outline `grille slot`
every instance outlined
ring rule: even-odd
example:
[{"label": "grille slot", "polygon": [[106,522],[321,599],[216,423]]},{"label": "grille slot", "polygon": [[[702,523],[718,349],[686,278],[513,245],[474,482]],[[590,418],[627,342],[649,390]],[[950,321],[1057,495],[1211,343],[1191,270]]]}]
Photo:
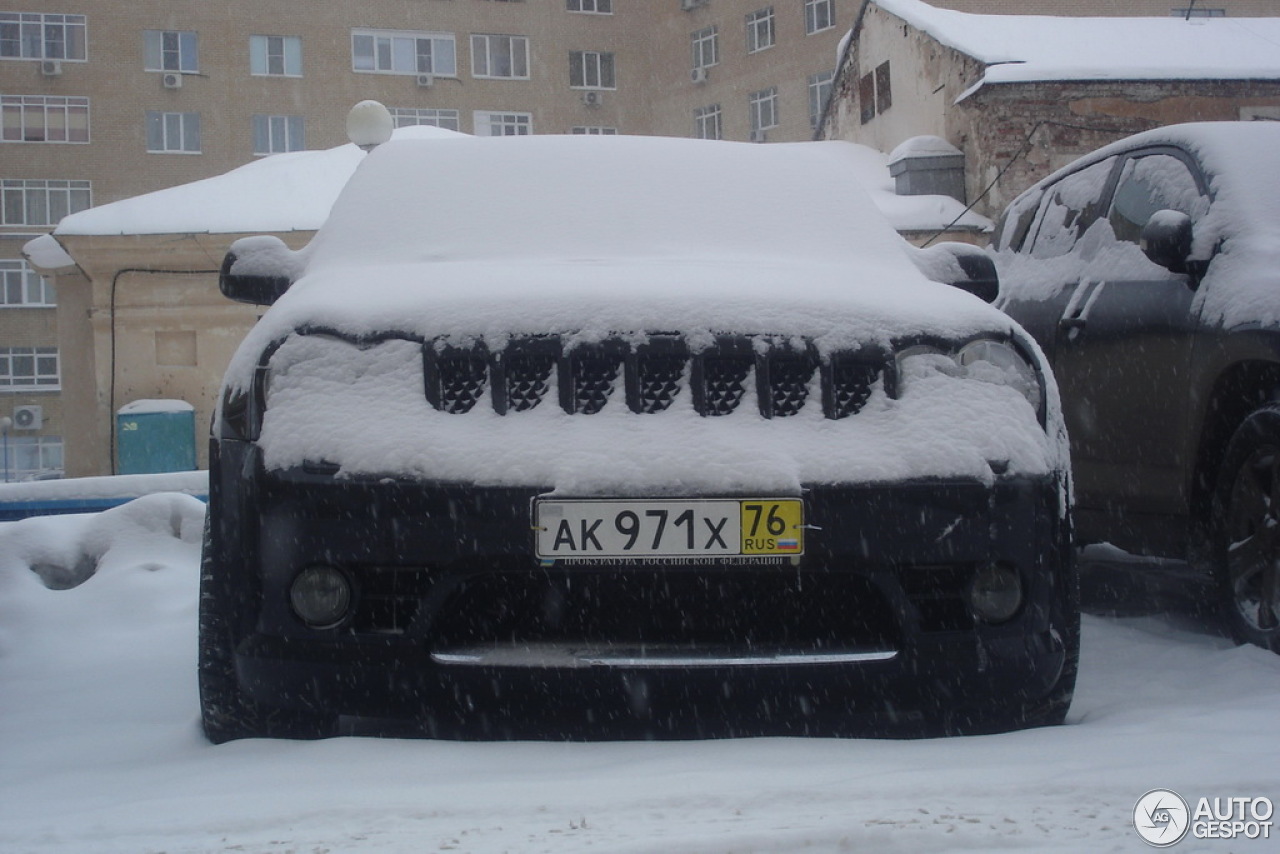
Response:
[{"label": "grille slot", "polygon": [[808,395],[808,385],[815,368],[815,363],[805,356],[781,356],[768,360],[768,386],[771,409],[770,414],[774,417],[788,417],[799,413],[804,406]]},{"label": "grille slot", "polygon": [[555,358],[549,355],[527,354],[517,354],[504,359],[506,401],[508,410],[517,412],[531,410],[539,404],[548,391],[551,372],[555,364]]},{"label": "grille slot", "polygon": [[651,353],[640,355],[636,361],[636,398],[632,410],[645,415],[667,410],[674,402],[682,387],[687,356],[675,353]]},{"label": "grille slot", "polygon": [[863,361],[847,358],[835,358],[826,369],[824,410],[828,418],[839,419],[858,413],[870,398],[875,384],[883,374],[883,362]]},{"label": "grille slot", "polygon": [[[611,348],[582,347],[573,352],[568,358],[571,380],[568,386],[571,396],[566,402],[565,410],[571,414],[575,413],[589,415],[599,413],[608,402],[616,386],[622,360],[620,354],[611,352]],[[562,394],[566,388],[562,384]]]},{"label": "grille slot", "polygon": [[453,348],[433,352],[429,348],[424,351],[427,394],[429,400],[436,409],[453,414],[461,414],[469,412],[481,398],[487,385],[488,369],[486,354],[479,350],[468,350]]},{"label": "grille slot", "polygon": [[705,416],[721,416],[730,414],[736,410],[746,391],[746,381],[754,364],[754,357],[747,355],[720,356],[704,354],[697,362],[701,367],[701,405],[698,412]]}]

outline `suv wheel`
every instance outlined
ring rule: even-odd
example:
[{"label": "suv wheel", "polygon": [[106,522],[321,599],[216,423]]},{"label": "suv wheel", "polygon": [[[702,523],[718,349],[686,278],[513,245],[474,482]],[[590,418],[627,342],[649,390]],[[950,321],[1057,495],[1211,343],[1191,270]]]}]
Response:
[{"label": "suv wheel", "polygon": [[1228,624],[1236,640],[1280,652],[1280,407],[1270,407],[1254,411],[1237,430],[1227,447],[1214,500],[1212,521],[1214,569]]},{"label": "suv wheel", "polygon": [[209,523],[206,515],[201,564],[199,615],[199,649],[198,678],[203,730],[210,742],[218,744],[241,738],[268,737],[311,739],[327,737],[336,733],[337,718],[333,715],[268,707],[247,697],[240,688],[235,672],[233,653],[235,644],[234,595],[225,573],[217,564],[212,554]]}]

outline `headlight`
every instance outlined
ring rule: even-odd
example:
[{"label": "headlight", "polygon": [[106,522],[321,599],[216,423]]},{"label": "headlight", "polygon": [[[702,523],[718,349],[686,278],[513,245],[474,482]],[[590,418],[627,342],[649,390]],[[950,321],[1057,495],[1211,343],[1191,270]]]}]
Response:
[{"label": "headlight", "polygon": [[1018,391],[1028,402],[1036,413],[1040,413],[1043,400],[1041,379],[1034,366],[1011,344],[994,339],[980,338],[967,343],[957,351],[950,351],[927,345],[917,345],[903,349],[896,356],[899,394],[913,379],[939,373],[958,378],[1006,386]]},{"label": "headlight", "polygon": [[1033,366],[1010,344],[990,339],[978,339],[964,346],[957,355],[957,361],[965,370],[965,376],[970,379],[1010,386],[1020,392],[1036,412],[1040,412],[1043,397],[1040,379]]}]

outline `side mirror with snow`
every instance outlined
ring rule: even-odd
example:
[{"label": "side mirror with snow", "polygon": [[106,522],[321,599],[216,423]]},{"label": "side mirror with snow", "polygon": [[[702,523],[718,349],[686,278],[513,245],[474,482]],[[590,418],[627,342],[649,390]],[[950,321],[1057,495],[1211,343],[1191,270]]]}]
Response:
[{"label": "side mirror with snow", "polygon": [[970,293],[989,303],[995,300],[999,292],[999,278],[993,259],[985,253],[966,253],[955,256],[963,275],[947,283]]},{"label": "side mirror with snow", "polygon": [[1192,248],[1193,227],[1190,217],[1182,212],[1167,209],[1154,212],[1142,230],[1140,237],[1140,247],[1148,259],[1173,273],[1185,273],[1189,271],[1188,264]]},{"label": "side mirror with snow", "polygon": [[261,236],[240,239],[234,242],[225,256],[220,272],[219,287],[224,296],[236,301],[265,306],[273,304],[290,287],[300,274],[302,265],[297,252],[291,249],[279,238],[272,236]]},{"label": "side mirror with snow", "polygon": [[995,301],[999,291],[999,278],[993,258],[984,250],[970,244],[955,242],[944,242],[928,248],[913,250],[912,257],[919,269],[931,279],[960,289],[972,294],[989,303]]}]

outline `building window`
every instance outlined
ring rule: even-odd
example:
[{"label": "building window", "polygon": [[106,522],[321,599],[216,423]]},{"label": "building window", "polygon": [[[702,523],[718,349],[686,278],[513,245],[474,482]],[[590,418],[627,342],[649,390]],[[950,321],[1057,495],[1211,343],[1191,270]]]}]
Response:
[{"label": "building window", "polygon": [[362,72],[412,75],[425,74],[457,76],[456,43],[454,34],[399,31],[352,30],[353,71]]},{"label": "building window", "polygon": [[718,34],[716,26],[711,26],[693,33],[691,37],[693,57],[693,68],[707,68],[718,64]]},{"label": "building window", "polygon": [[568,11],[573,12],[600,14],[612,14],[612,0],[566,0],[566,7]]},{"label": "building window", "polygon": [[774,33],[774,12],[772,6],[746,15],[747,53],[757,52],[771,47],[775,44]]},{"label": "building window", "polygon": [[251,74],[257,76],[287,76],[298,77],[302,75],[301,38],[296,36],[277,36],[251,35],[250,40],[250,54]]},{"label": "building window", "polygon": [[858,97],[861,123],[866,124],[876,116],[875,101],[875,87],[873,74],[869,72],[859,77],[858,90]]},{"label": "building window", "polygon": [[0,259],[0,307],[52,307],[56,305],[54,285],[39,275],[24,260],[10,259]]},{"label": "building window", "polygon": [[570,53],[570,86],[574,88],[603,89],[615,89],[615,73],[614,54],[610,52],[575,51]]},{"label": "building window", "polygon": [[810,124],[811,128],[816,130],[821,119],[824,108],[832,90],[835,72],[824,72],[809,76],[808,81]]},{"label": "building window", "polygon": [[277,153],[300,151],[305,149],[303,116],[293,115],[254,115],[252,119],[253,151],[255,155],[267,155]]},{"label": "building window", "polygon": [[148,111],[146,115],[147,127],[147,151],[153,153],[197,153],[201,152],[200,129],[200,113],[187,113]]},{"label": "building window", "polygon": [[63,439],[58,436],[31,436],[15,435],[10,433],[4,446],[5,456],[3,460],[6,482],[15,482],[34,479],[41,476],[59,476],[63,470]]},{"label": "building window", "polygon": [[529,79],[529,43],[527,38],[522,36],[485,34],[473,34],[471,38],[472,60],[472,75],[477,78]]},{"label": "building window", "polygon": [[6,142],[89,143],[89,98],[83,97],[2,95],[0,99],[0,121],[3,127],[2,139]]},{"label": "building window", "polygon": [[460,115],[458,110],[452,109],[417,108],[390,108],[390,112],[393,120],[394,127],[419,126],[432,126],[460,132]]},{"label": "building window", "polygon": [[804,8],[806,33],[811,34],[831,28],[835,25],[834,14],[834,0],[806,0]]},{"label": "building window", "polygon": [[593,126],[574,126],[571,130],[571,134],[576,135],[617,135],[617,128],[613,127]]},{"label": "building window", "polygon": [[0,12],[0,58],[12,59],[85,61],[87,57],[86,16],[80,15],[11,12]]},{"label": "building window", "polygon": [[29,389],[56,390],[60,387],[58,351],[56,347],[0,347],[0,390],[16,390]]},{"label": "building window", "polygon": [[695,126],[694,133],[695,138],[717,140],[722,139],[721,108],[719,104],[694,109]]},{"label": "building window", "polygon": [[0,225],[11,226],[54,226],[66,215],[87,209],[91,206],[91,181],[82,180],[3,179],[0,183]]},{"label": "building window", "polygon": [[859,97],[860,119],[862,124],[869,123],[877,114],[884,113],[892,106],[890,63],[886,60],[873,71],[865,74],[860,78],[858,87]]},{"label": "building window", "polygon": [[763,141],[763,134],[767,129],[777,126],[778,122],[777,89],[776,87],[751,93],[749,99],[751,134],[753,141]]},{"label": "building window", "polygon": [[892,97],[890,79],[890,62],[887,60],[875,68],[875,96],[877,112],[883,114],[892,106]]},{"label": "building window", "polygon": [[478,136],[509,136],[530,135],[532,131],[532,115],[528,113],[513,113],[482,111],[476,111],[473,115],[474,132]]},{"label": "building window", "polygon": [[195,73],[199,71],[198,54],[198,33],[191,31],[159,31],[149,30],[144,32],[144,66],[146,71],[159,71],[189,73]]},{"label": "building window", "polygon": [[1197,17],[1226,17],[1226,8],[1200,8],[1194,7],[1175,8],[1171,10],[1171,16],[1184,18]]}]

